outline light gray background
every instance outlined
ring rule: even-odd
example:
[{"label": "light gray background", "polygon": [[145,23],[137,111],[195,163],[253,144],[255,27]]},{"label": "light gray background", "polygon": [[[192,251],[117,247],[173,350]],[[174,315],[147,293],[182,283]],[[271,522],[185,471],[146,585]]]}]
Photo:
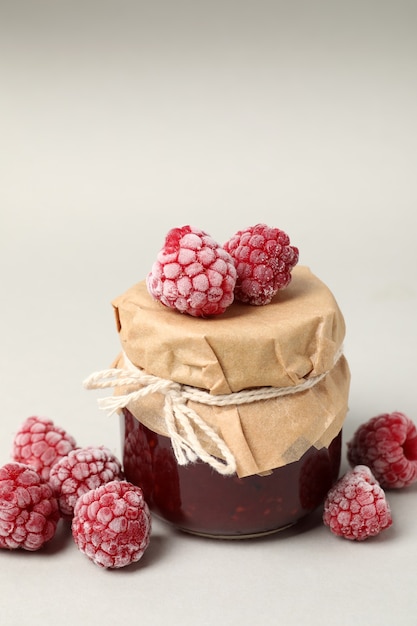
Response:
[{"label": "light gray background", "polygon": [[[415,232],[417,132],[417,6],[413,0],[332,2],[228,1],[82,2],[0,1],[0,42],[1,372],[1,463],[8,462],[14,432],[29,414],[46,415],[71,432],[80,445],[104,444],[119,452],[119,424],[97,410],[97,393],[83,390],[80,382],[93,371],[108,367],[119,348],[110,301],[147,273],[169,227],[192,223],[223,243],[235,230],[262,221],[286,230],[300,250],[300,263],[307,265],[331,287],[345,315],[348,330],[345,347],[352,371],[350,410],[345,429],[345,442],[360,423],[381,412],[401,410],[417,421],[416,376],[417,253]],[[414,625],[416,621],[417,493],[414,487],[389,494],[395,525],[375,540],[359,544],[336,539],[314,518],[294,532],[250,542],[214,542],[181,535],[155,521],[151,545],[139,565],[114,572],[100,570],[78,552],[64,527],[44,552],[0,553],[0,623],[10,626],[61,624],[229,625],[272,624]]]}]

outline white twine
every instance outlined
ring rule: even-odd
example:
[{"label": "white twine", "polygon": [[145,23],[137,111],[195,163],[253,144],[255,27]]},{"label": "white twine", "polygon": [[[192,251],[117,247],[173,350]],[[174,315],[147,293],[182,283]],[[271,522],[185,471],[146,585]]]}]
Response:
[{"label": "white twine", "polygon": [[[230,475],[236,472],[236,462],[232,453],[221,437],[187,404],[188,400],[201,404],[212,406],[228,406],[245,404],[295,394],[312,388],[324,378],[328,372],[310,378],[295,386],[278,388],[274,387],[263,387],[244,390],[227,394],[215,395],[196,387],[185,385],[149,374],[137,367],[123,354],[125,369],[113,368],[91,374],[82,384],[87,389],[100,389],[139,385],[138,389],[126,394],[109,396],[98,400],[99,409],[106,410],[110,416],[126,407],[131,403],[149,394],[159,393],[165,396],[163,415],[176,458],[180,466],[194,461],[198,458],[207,463],[221,474]],[[217,448],[223,461],[206,451],[196,434],[193,426],[199,427]],[[340,359],[342,349],[336,355],[334,364]],[[183,434],[179,433],[179,426]]]}]

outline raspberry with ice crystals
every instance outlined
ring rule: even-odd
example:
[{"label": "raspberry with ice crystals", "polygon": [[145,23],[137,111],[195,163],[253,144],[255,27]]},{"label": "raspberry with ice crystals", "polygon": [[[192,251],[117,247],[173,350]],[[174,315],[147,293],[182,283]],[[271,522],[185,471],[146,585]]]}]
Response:
[{"label": "raspberry with ice crystals", "polygon": [[75,542],[79,549],[99,567],[108,568],[120,568],[138,561],[143,555],[149,543],[151,528],[151,517],[141,489],[126,481],[115,480],[105,484],[80,496],[75,505],[72,526],[72,534]]},{"label": "raspberry with ice crystals", "polygon": [[390,509],[383,490],[368,467],[363,465],[358,465],[342,477],[332,488],[328,493],[324,505],[323,522],[336,535],[347,539],[360,541],[379,534],[383,530],[392,525],[392,519]]},{"label": "raspberry with ice crystals", "polygon": [[44,480],[49,480],[50,470],[54,463],[67,454],[76,447],[76,443],[73,437],[60,427],[55,425],[53,421],[47,418],[35,416],[28,417],[18,431],[15,436],[13,444],[12,457],[14,461],[29,465],[36,469]]},{"label": "raspberry with ice crystals", "polygon": [[369,466],[372,472],[383,488],[400,488],[409,486],[417,480],[417,429],[412,420],[402,413],[398,412],[382,414],[372,418],[357,429],[352,438],[348,443],[347,457],[351,465],[363,464]]},{"label": "raspberry with ice crystals", "polygon": [[264,224],[256,225],[239,231],[224,244],[224,248],[230,253],[234,260],[237,272],[237,280],[235,290],[235,296],[236,300],[254,305],[264,305],[270,302],[278,290],[285,288],[291,282],[291,270],[297,264],[299,256],[298,248],[290,245],[290,239],[285,232],[277,228],[271,228]]},{"label": "raspberry with ice crystals", "polygon": [[62,458],[53,465],[50,472],[49,482],[57,498],[62,516],[66,518],[72,518],[76,501],[84,493],[101,485],[119,478],[121,474],[121,463],[106,447],[85,447],[70,451],[68,455]]},{"label": "raspberry with ice crystals", "polygon": [[58,503],[53,494],[51,487],[45,482],[34,468],[21,463],[11,462],[0,468],[0,548],[13,549],[21,548],[30,551],[35,551],[39,549],[55,535],[56,528],[60,517]]},{"label": "raspberry with ice crystals", "polygon": [[166,306],[196,317],[222,314],[233,301],[236,278],[236,271],[233,260],[230,255],[205,232],[187,225],[180,228],[171,229],[166,236],[165,242],[157,257],[146,279],[148,291],[157,300]]}]

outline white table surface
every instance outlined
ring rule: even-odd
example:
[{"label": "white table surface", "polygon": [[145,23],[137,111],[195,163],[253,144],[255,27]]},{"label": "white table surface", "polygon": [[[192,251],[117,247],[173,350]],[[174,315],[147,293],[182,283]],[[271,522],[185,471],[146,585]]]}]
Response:
[{"label": "white table surface", "polygon": [[[300,249],[300,263],[307,265],[331,287],[345,315],[347,326],[345,349],[352,371],[350,409],[344,430],[346,442],[360,423],[379,413],[400,410],[417,422],[416,370],[417,252],[415,222],[417,195],[416,173],[417,155],[416,3],[410,2],[202,2],[43,2],[0,2],[0,90],[1,420],[0,460],[9,462],[13,434],[28,415],[46,415],[72,433],[80,445],[103,444],[120,454],[119,423],[98,410],[96,392],[86,392],[80,383],[90,372],[107,367],[120,348],[109,301],[146,275],[168,229],[191,222],[222,242],[237,230],[260,221],[285,229]],[[260,540],[241,542],[206,540],[180,534],[155,519],[150,547],[139,564],[118,571],[102,571],[77,550],[64,524],[47,548],[37,553],[0,551],[0,617],[4,626],[144,624],[219,625],[413,625],[417,623],[417,486],[388,494],[395,523],[375,540],[358,543],[338,539],[322,526],[319,512],[296,529]],[[344,444],[342,472],[347,468]]]}]

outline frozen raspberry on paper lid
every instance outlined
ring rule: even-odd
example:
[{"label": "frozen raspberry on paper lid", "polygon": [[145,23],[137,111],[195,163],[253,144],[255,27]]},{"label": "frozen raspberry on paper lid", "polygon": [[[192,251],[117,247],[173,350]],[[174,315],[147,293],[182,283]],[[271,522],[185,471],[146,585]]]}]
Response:
[{"label": "frozen raspberry on paper lid", "polygon": [[30,551],[36,551],[53,538],[60,517],[58,503],[53,494],[51,487],[42,479],[37,471],[31,467],[20,463],[15,462],[7,464],[0,468],[0,548],[13,549],[21,548]]},{"label": "frozen raspberry on paper lid", "polygon": [[13,444],[12,457],[14,461],[29,465],[36,469],[44,480],[48,480],[51,467],[61,458],[66,455],[77,446],[73,437],[60,427],[54,424],[52,420],[47,418],[35,416],[28,417],[18,431],[15,436]]},{"label": "frozen raspberry on paper lid", "polygon": [[398,412],[392,412],[379,415],[372,418],[357,429],[352,438],[347,444],[348,448],[347,456],[351,465],[363,464],[368,466],[383,488],[401,488],[406,487],[417,481],[417,429],[412,420],[402,413]]},{"label": "frozen raspberry on paper lid", "polygon": [[140,560],[149,544],[151,529],[151,517],[141,489],[126,481],[112,481],[82,495],[76,502],[72,524],[72,533],[75,543],[82,552],[99,567],[108,568],[120,568]]},{"label": "frozen raspberry on paper lid", "polygon": [[271,228],[264,224],[259,224],[236,232],[223,246],[234,260],[237,272],[237,280],[235,290],[235,296],[236,300],[254,305],[264,305],[269,303],[279,290],[284,288],[291,282],[291,270],[298,263],[299,255],[298,248],[290,245],[290,239],[285,232],[277,228]]},{"label": "frozen raspberry on paper lid", "polygon": [[152,297],[168,307],[195,317],[204,317],[221,314],[231,305],[234,299],[234,289],[236,281],[236,270],[232,259],[228,253],[205,232],[188,225],[178,228],[171,229],[166,236],[164,245],[157,257],[146,280],[148,290]]},{"label": "frozen raspberry on paper lid", "polygon": [[390,508],[383,490],[367,466],[359,465],[339,479],[329,492],[324,504],[323,523],[336,535],[351,540],[361,541],[376,535],[391,526],[392,520]]},{"label": "frozen raspberry on paper lid", "polygon": [[70,519],[73,515],[75,503],[79,497],[88,491],[96,488],[103,484],[110,482],[121,477],[121,463],[106,447],[85,447],[70,451],[68,455],[56,462],[51,469],[49,482],[57,498],[62,516]]}]

